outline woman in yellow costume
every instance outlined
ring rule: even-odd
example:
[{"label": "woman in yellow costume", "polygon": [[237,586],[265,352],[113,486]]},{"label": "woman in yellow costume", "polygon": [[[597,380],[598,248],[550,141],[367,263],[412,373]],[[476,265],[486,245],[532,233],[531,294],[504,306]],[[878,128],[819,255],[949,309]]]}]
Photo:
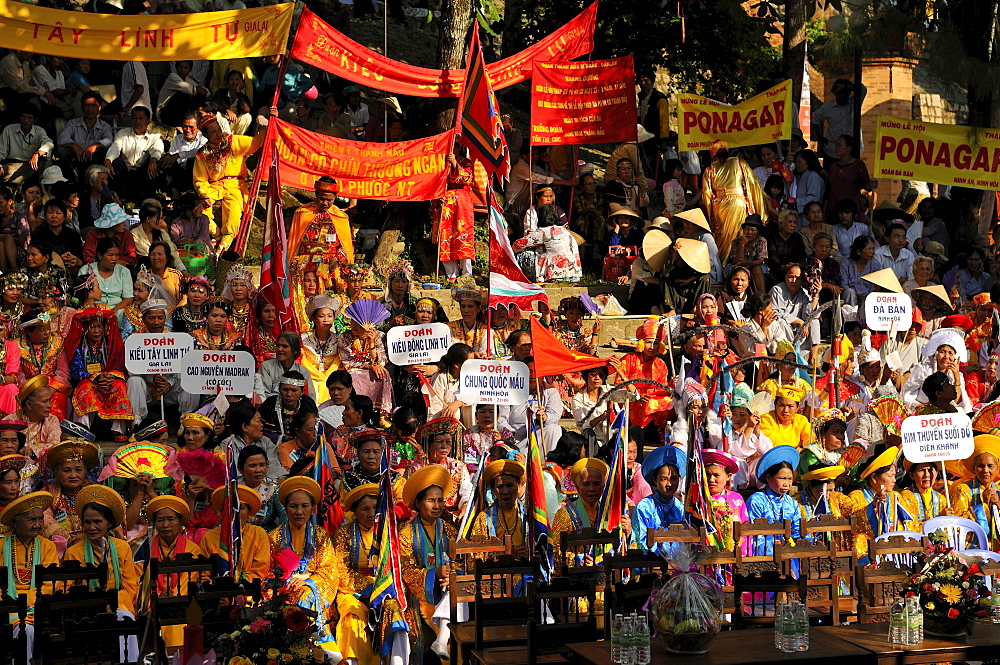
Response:
[{"label": "woman in yellow costume", "polygon": [[[63,560],[80,562],[89,565],[107,563],[108,574],[103,587],[107,590],[115,589],[118,593],[118,605],[117,614],[119,618],[134,618],[138,593],[138,571],[134,562],[131,548],[126,541],[114,537],[109,534],[124,522],[126,507],[120,495],[106,486],[93,484],[81,489],[77,497],[76,511],[82,522],[84,539],[68,548]],[[138,640],[134,636],[127,639],[127,659],[130,663],[138,658]],[[92,579],[91,587],[96,588],[98,583]]]},{"label": "woman in yellow costume", "polygon": [[[35,581],[36,566],[47,566],[61,563],[55,546],[51,541],[41,536],[45,512],[52,503],[52,495],[44,490],[24,495],[8,503],[0,514],[0,523],[11,532],[0,541],[0,566],[6,570],[6,578],[1,579],[3,593],[10,598],[15,598],[22,593],[27,595],[28,614],[26,638],[28,656],[33,652],[34,628],[32,624],[37,585]],[[42,591],[51,593],[51,582]]]},{"label": "woman in yellow costume", "polygon": [[1000,468],[1000,437],[992,434],[984,434],[974,437],[974,454],[964,461],[965,470],[974,477],[966,481],[951,485],[952,514],[974,520],[981,525],[991,537],[991,542],[1000,528],[997,518],[997,511],[1000,506],[1000,488],[996,482]]},{"label": "woman in yellow costume", "polygon": [[[180,554],[188,553],[197,556],[201,554],[201,548],[198,543],[188,539],[183,533],[186,522],[190,519],[191,513],[186,501],[176,496],[168,495],[160,495],[150,500],[146,505],[145,512],[154,532],[143,543],[135,553],[135,561],[142,581],[141,585],[140,606],[147,607],[154,583],[159,595],[164,596],[187,595],[191,575],[180,575],[175,582],[170,583],[167,575],[158,575],[155,581],[149,579],[150,573],[148,566],[150,559],[169,560]],[[182,625],[163,626],[163,637],[167,648],[179,647],[183,641]],[[197,575],[194,581],[198,581]]]},{"label": "woman in yellow costume", "polygon": [[[790,365],[780,364],[777,369],[777,376],[767,379],[760,384],[758,391],[765,391],[775,398],[779,388],[787,387],[804,396],[813,389],[810,383],[796,374],[796,368]],[[796,354],[793,344],[787,340],[778,340],[774,357],[779,358],[789,363],[796,363]]]},{"label": "woman in yellow costume", "polygon": [[[403,490],[403,502],[417,514],[400,532],[400,561],[408,599],[408,606],[413,612],[414,617],[410,624],[411,662],[415,665],[422,663],[425,651],[429,648],[440,657],[448,658],[448,650],[450,613],[447,580],[452,569],[449,554],[449,545],[457,536],[456,529],[441,519],[445,509],[444,498],[450,491],[452,479],[447,470],[441,466],[433,465],[421,469],[408,478]],[[438,636],[428,645],[428,639],[436,631]]]},{"label": "woman in yellow costume", "polygon": [[914,531],[922,532],[925,521],[938,516],[951,514],[946,496],[933,489],[940,474],[940,464],[931,462],[912,463],[904,458],[903,465],[910,481],[910,486],[900,492],[901,503],[911,516],[911,525]]},{"label": "woman in yellow costume", "polygon": [[766,215],[765,198],[760,183],[749,164],[739,157],[730,155],[727,144],[720,140],[715,140],[710,147],[712,163],[703,173],[703,208],[710,221],[712,229],[720,254],[720,263],[726,264],[735,239],[740,233],[745,220],[750,214]]},{"label": "woman in yellow costume", "polygon": [[86,471],[94,467],[98,460],[98,449],[96,445],[81,439],[70,439],[51,447],[47,452],[46,463],[53,472],[53,480],[47,489],[53,497],[51,505],[46,509],[43,536],[53,541],[58,549],[60,557],[66,552],[68,547],[80,541],[83,537],[82,525],[76,509],[80,491],[91,484]]},{"label": "woman in yellow costume", "polygon": [[[250,321],[251,308],[253,299],[256,294],[256,289],[253,282],[253,277],[249,270],[241,264],[233,264],[226,275],[226,281],[221,293],[221,298],[231,302],[231,307],[227,324],[230,329],[237,334],[238,339],[242,340],[245,336],[247,327]],[[205,308],[206,316],[209,312],[210,304],[206,303]]]},{"label": "woman in yellow costume", "polygon": [[[259,512],[262,506],[261,497],[256,491],[245,485],[237,485],[238,499],[240,503],[239,519],[241,534],[240,550],[235,575],[236,579],[263,580],[271,577],[271,550],[267,532],[250,522],[251,518]],[[225,561],[229,561],[228,552],[224,552],[221,547],[222,525],[207,531],[200,542],[202,553],[206,556],[217,555]],[[221,515],[224,508],[226,486],[213,490],[211,501],[213,508]]]},{"label": "woman in yellow costume", "polygon": [[838,518],[849,515],[854,512],[853,504],[847,496],[836,490],[836,480],[846,473],[846,469],[839,465],[826,465],[823,461],[811,466],[811,470],[801,474],[799,479],[802,486],[798,499],[801,511],[802,519],[807,520],[813,519],[819,516],[828,514]]},{"label": "woman in yellow costume", "polygon": [[[340,617],[337,626],[337,643],[344,658],[352,665],[379,665],[381,657],[391,653],[390,662],[394,665],[405,665],[409,658],[409,643],[405,619],[396,599],[387,599],[383,605],[377,635],[371,639],[367,633],[369,609],[359,598],[374,584],[378,556],[372,554],[380,486],[375,483],[366,483],[357,487],[342,497],[341,505],[349,520],[339,528],[334,536],[334,549],[345,565],[336,602]],[[373,649],[373,643],[381,646],[376,653]]]},{"label": "woman in yellow costume", "polygon": [[462,278],[455,283],[451,290],[453,302],[458,303],[461,316],[459,320],[448,323],[454,343],[462,343],[471,347],[476,358],[486,358],[489,352],[488,343],[488,330],[482,319],[484,300],[483,291],[477,286],[472,278]]},{"label": "woman in yellow costume", "polygon": [[[228,249],[238,232],[247,197],[246,185],[247,177],[246,158],[254,153],[263,145],[266,133],[262,132],[253,137],[224,134],[214,114],[208,114],[199,121],[199,130],[208,140],[195,157],[193,176],[194,186],[197,192],[211,203],[205,211],[214,235],[221,232],[221,237],[216,248],[218,252]],[[214,219],[213,204],[222,201],[222,216],[221,225],[217,226]],[[277,109],[272,108],[272,115],[277,115]]]},{"label": "woman in yellow costume", "polygon": [[319,295],[309,300],[305,311],[311,325],[311,332],[302,334],[301,356],[299,361],[309,372],[312,384],[309,394],[315,398],[317,404],[322,404],[330,399],[329,390],[326,385],[326,379],[332,371],[340,368],[341,363],[339,350],[338,337],[334,329],[334,323],[341,308],[342,302],[338,296]]},{"label": "woman in yellow costume", "polygon": [[525,477],[525,466],[516,460],[503,459],[494,461],[488,464],[483,472],[481,480],[484,496],[488,488],[492,492],[493,500],[484,511],[477,515],[472,527],[471,534],[495,538],[512,537],[513,554],[521,559],[527,556],[527,541],[526,526],[522,516],[522,502],[520,498],[520,490],[523,485]]},{"label": "woman in yellow costume", "polygon": [[285,508],[288,521],[268,534],[271,546],[272,568],[281,570],[290,599],[301,607],[317,613],[315,641],[326,649],[337,650],[329,625],[333,618],[337,589],[342,572],[329,536],[325,530],[316,526],[311,518],[322,495],[321,488],[315,480],[300,475],[284,480],[278,490],[279,501]]},{"label": "woman in yellow costume", "polygon": [[854,528],[855,550],[859,565],[868,565],[871,561],[868,554],[870,541],[888,532],[912,530],[911,515],[903,505],[899,492],[894,491],[896,471],[895,461],[900,449],[894,446],[886,449],[872,460],[861,474],[861,479],[865,481],[865,485],[849,495],[856,519]]}]

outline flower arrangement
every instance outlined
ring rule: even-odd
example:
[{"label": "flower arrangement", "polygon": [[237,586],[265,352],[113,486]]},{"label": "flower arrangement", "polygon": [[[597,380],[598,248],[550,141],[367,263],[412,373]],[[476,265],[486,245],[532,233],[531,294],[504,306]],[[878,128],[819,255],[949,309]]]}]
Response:
[{"label": "flower arrangement", "polygon": [[241,606],[233,609],[237,628],[234,632],[220,635],[215,649],[220,655],[219,662],[228,665],[310,665],[327,662],[325,652],[313,642],[312,637],[315,630],[314,619],[299,606],[288,603],[288,599],[283,593],[276,593],[272,599],[263,605],[256,607]]},{"label": "flower arrangement", "polygon": [[915,567],[918,571],[904,588],[906,598],[918,596],[924,613],[925,632],[938,635],[948,635],[971,634],[973,621],[988,617],[991,598],[991,593],[985,582],[985,578],[978,564],[970,563],[946,543],[941,535],[931,534],[931,543],[926,552],[918,555]]},{"label": "flower arrangement", "polygon": [[714,580],[700,573],[695,561],[697,549],[692,547],[678,547],[673,558],[676,564],[671,577],[662,588],[655,590],[651,596],[650,609],[655,619],[655,632],[669,652],[682,654],[705,654],[721,628],[724,593],[721,586]]}]

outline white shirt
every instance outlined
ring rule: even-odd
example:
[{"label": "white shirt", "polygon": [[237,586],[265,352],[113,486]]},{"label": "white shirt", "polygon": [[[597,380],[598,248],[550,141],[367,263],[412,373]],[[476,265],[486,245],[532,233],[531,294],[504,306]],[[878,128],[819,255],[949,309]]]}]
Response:
[{"label": "white shirt", "polygon": [[157,115],[162,107],[175,93],[181,93],[189,95],[194,95],[198,86],[197,82],[190,76],[183,79],[176,73],[171,73],[167,78],[160,90],[157,107]]},{"label": "white shirt", "polygon": [[6,87],[22,93],[32,93],[41,95],[46,91],[42,88],[32,84],[30,78],[31,70],[29,64],[18,60],[16,53],[11,52],[0,61],[0,87]]},{"label": "white shirt", "polygon": [[[812,117],[812,125],[822,128],[824,119],[828,123],[826,134],[827,143],[824,150],[827,157],[836,157],[835,147],[837,139],[842,135],[854,136],[853,118],[854,114],[854,95],[852,94],[848,99],[846,104],[841,105],[834,100],[824,103]],[[861,131],[859,126],[857,140],[860,155],[864,150]],[[862,84],[861,89],[862,104],[867,93],[866,87]]]},{"label": "white shirt", "polygon": [[152,113],[153,109],[151,102],[150,88],[147,77],[145,68],[143,64],[139,62],[127,62],[123,68],[122,74],[121,93],[121,100],[123,105],[127,105],[131,99],[134,91],[137,86],[143,86],[144,90],[135,105],[144,107]]},{"label": "white shirt", "polygon": [[167,154],[178,155],[178,164],[182,165],[186,164],[189,159],[193,159],[202,146],[207,143],[207,139],[203,134],[199,132],[193,141],[187,141],[182,133],[176,134],[172,141]]},{"label": "white shirt", "polygon": [[105,157],[112,162],[121,155],[130,169],[138,168],[146,164],[150,158],[159,160],[163,153],[163,145],[160,136],[148,131],[142,135],[136,135],[133,129],[128,128],[119,131]]},{"label": "white shirt", "polygon": [[898,279],[902,282],[913,278],[912,271],[912,264],[915,257],[915,253],[907,248],[900,249],[897,258],[893,258],[889,246],[885,245],[878,248],[875,253],[874,260],[884,269],[888,268],[892,270]]},{"label": "white shirt", "polygon": [[35,152],[41,151],[49,155],[53,149],[53,142],[42,128],[37,125],[33,125],[27,134],[22,134],[19,123],[14,123],[5,127],[0,134],[0,161],[11,160],[25,162],[31,159]]},{"label": "white shirt", "polygon": [[33,72],[32,77],[32,81],[40,87],[47,91],[64,90],[65,86],[64,76],[62,71],[57,69],[55,74],[51,74],[45,66],[39,66]]}]

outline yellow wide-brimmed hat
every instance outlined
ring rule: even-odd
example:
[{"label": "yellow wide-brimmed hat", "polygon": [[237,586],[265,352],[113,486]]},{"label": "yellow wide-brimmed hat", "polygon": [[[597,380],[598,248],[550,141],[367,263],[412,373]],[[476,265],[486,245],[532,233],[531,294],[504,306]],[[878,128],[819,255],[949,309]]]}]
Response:
[{"label": "yellow wide-brimmed hat", "polygon": [[482,476],[482,482],[484,487],[489,487],[493,480],[499,475],[507,475],[515,477],[519,484],[524,482],[525,476],[525,468],[523,464],[515,460],[505,459],[494,461],[488,464],[484,470]]},{"label": "yellow wide-brimmed hat", "polygon": [[96,444],[80,439],[71,439],[60,442],[48,449],[46,456],[47,467],[52,468],[67,461],[82,461],[87,470],[97,465],[99,449]]},{"label": "yellow wide-brimmed hat", "polygon": [[316,505],[322,497],[322,490],[318,483],[313,479],[305,476],[295,476],[286,479],[279,485],[278,496],[279,502],[284,505],[289,494],[296,491],[304,491],[312,497]]},{"label": "yellow wide-brimmed hat", "polygon": [[843,466],[837,465],[831,465],[810,471],[801,475],[800,480],[805,482],[814,481],[828,481],[833,480],[841,476],[846,470]]},{"label": "yellow wide-brimmed hat", "polygon": [[905,293],[896,275],[892,269],[887,268],[862,276],[862,279],[874,285],[894,293]]},{"label": "yellow wide-brimmed hat", "polygon": [[201,428],[214,429],[215,425],[214,421],[207,416],[196,412],[192,412],[184,415],[181,420],[181,423],[184,428],[196,427]]},{"label": "yellow wide-brimmed hat", "polygon": [[587,457],[579,460],[572,465],[569,471],[571,480],[578,488],[583,480],[583,475],[587,469],[593,469],[600,472],[603,480],[607,480],[610,468],[604,461],[593,457]]},{"label": "yellow wide-brimmed hat", "polygon": [[356,503],[366,496],[373,496],[377,498],[380,493],[380,486],[376,483],[367,483],[359,486],[350,491],[341,498],[341,505],[344,511],[348,512],[352,511]]},{"label": "yellow wide-brimmed hat", "polygon": [[0,512],[0,524],[9,527],[13,527],[14,518],[22,514],[35,508],[39,508],[44,510],[50,507],[53,501],[53,497],[51,493],[46,491],[36,491],[16,498],[11,501]]},{"label": "yellow wide-brimmed hat", "polygon": [[860,478],[865,479],[878,469],[889,466],[893,464],[899,452],[898,446],[888,447],[880,454],[874,458],[861,474]]},{"label": "yellow wide-brimmed hat", "polygon": [[[257,491],[240,483],[237,487],[237,493],[240,503],[250,505],[251,513],[255,514],[259,512],[262,506],[262,500]],[[216,512],[221,514],[224,504],[226,486],[222,486],[214,490],[211,497],[211,504]]]},{"label": "yellow wide-brimmed hat", "polygon": [[191,513],[188,502],[176,496],[170,495],[160,495],[150,500],[147,504],[145,509],[148,521],[151,523],[155,520],[156,513],[161,509],[168,508],[174,512],[177,513],[182,523],[186,523],[190,519]]},{"label": "yellow wide-brimmed hat", "polygon": [[974,463],[976,458],[980,455],[986,453],[990,454],[1000,462],[1000,437],[992,434],[981,434],[974,438],[974,453],[964,461],[964,465],[969,472],[974,474]]},{"label": "yellow wide-brimmed hat", "polygon": [[406,480],[402,493],[403,504],[416,511],[416,497],[425,489],[432,486],[439,486],[446,497],[450,493],[452,483],[452,479],[447,469],[434,463],[418,470]]},{"label": "yellow wide-brimmed hat", "polygon": [[75,509],[78,516],[83,517],[83,513],[87,504],[94,503],[104,506],[111,510],[114,520],[110,528],[114,528],[124,523],[126,507],[122,497],[115,491],[105,485],[91,484],[80,489],[76,496],[75,503]]}]

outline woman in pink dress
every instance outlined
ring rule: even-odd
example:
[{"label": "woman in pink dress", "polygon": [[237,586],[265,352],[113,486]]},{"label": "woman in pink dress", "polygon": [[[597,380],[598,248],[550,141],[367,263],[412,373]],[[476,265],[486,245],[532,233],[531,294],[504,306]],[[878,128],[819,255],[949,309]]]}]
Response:
[{"label": "woman in pink dress", "polygon": [[20,369],[20,349],[18,343],[12,340],[5,339],[0,347],[0,365],[3,369],[3,373],[0,379],[0,412],[7,414],[13,413],[17,410],[18,382],[18,377]]}]

